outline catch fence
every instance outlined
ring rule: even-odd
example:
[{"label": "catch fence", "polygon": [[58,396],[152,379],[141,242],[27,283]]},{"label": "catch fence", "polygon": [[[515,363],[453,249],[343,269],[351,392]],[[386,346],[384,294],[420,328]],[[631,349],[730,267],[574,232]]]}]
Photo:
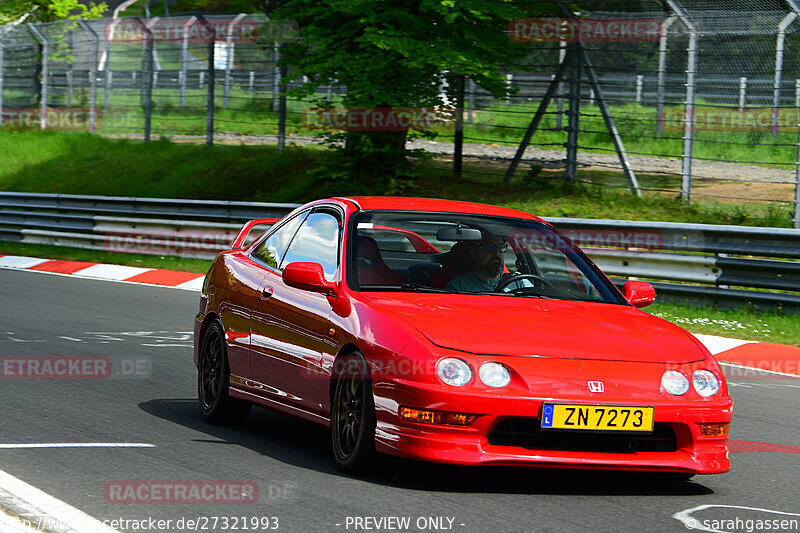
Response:
[{"label": "catch fence", "polygon": [[[463,141],[484,146],[485,157],[511,158],[492,147],[519,146],[552,85],[549,104],[544,106],[529,143],[538,150],[521,151],[508,178],[538,171],[540,166],[565,168],[566,178],[612,188],[630,188],[636,193],[678,194],[686,201],[704,199],[775,204],[800,227],[800,133],[800,5],[794,0],[668,0],[664,2],[646,1],[616,3],[572,2],[579,13],[508,22],[508,39],[529,42],[531,52],[523,67],[507,68],[507,82],[515,91],[509,98],[497,99],[467,78],[464,85]],[[91,131],[109,135],[162,136],[197,136],[212,144],[216,136],[276,136],[280,147],[296,138],[319,143],[314,135],[326,130],[314,109],[340,106],[348,80],[332,80],[311,98],[279,98],[285,89],[305,83],[303,77],[286,84],[292,66],[282,71],[277,62],[281,43],[298,37],[291,21],[269,21],[263,14],[191,15],[172,17],[126,18],[11,25],[0,28],[0,126],[5,129],[45,129]],[[446,104],[458,103],[457,82],[444,72],[441,77],[441,97]],[[454,122],[434,130],[436,140],[451,144],[457,136]]]}]

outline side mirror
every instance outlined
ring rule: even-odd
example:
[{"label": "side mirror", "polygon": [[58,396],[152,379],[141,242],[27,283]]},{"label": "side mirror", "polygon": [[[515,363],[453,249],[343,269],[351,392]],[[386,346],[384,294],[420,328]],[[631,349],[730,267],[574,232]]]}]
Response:
[{"label": "side mirror", "polygon": [[330,296],[336,295],[336,284],[325,280],[323,269],[320,264],[311,262],[294,262],[285,266],[281,277],[286,285],[303,290],[321,293]]},{"label": "side mirror", "polygon": [[638,308],[641,308],[652,304],[655,300],[656,293],[654,288],[650,283],[639,281],[626,281],[623,286],[623,294],[626,300],[632,305]]},{"label": "side mirror", "polygon": [[269,219],[255,219],[247,222],[238,233],[230,245],[231,249],[235,250],[243,248],[247,237],[253,228],[258,225],[267,224],[271,225],[277,222],[280,219],[271,218]]}]

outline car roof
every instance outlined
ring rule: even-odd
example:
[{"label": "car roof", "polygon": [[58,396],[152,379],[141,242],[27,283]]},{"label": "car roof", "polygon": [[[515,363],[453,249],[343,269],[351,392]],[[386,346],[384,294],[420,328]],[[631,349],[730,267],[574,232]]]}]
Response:
[{"label": "car roof", "polygon": [[540,218],[520,210],[485,204],[442,199],[381,196],[355,196],[337,199],[352,202],[362,210],[386,210],[409,211],[445,212],[481,214],[528,219],[542,221]]}]

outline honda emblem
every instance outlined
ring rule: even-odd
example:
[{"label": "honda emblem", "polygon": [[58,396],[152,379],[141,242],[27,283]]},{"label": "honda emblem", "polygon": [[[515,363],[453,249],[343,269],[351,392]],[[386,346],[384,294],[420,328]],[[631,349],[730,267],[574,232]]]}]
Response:
[{"label": "honda emblem", "polygon": [[600,393],[604,392],[604,385],[602,381],[588,381],[588,387],[590,392],[595,393]]}]

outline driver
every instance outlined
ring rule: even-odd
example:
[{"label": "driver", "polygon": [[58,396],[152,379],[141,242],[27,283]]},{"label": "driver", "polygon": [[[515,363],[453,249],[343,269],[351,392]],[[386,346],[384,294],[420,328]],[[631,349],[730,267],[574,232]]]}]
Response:
[{"label": "driver", "polygon": [[[503,275],[504,255],[508,248],[508,244],[502,236],[484,233],[480,241],[475,242],[470,249],[472,260],[472,269],[454,278],[446,284],[445,289],[455,292],[467,293],[494,292]],[[525,285],[523,280],[508,285],[509,289],[518,288]]]}]

